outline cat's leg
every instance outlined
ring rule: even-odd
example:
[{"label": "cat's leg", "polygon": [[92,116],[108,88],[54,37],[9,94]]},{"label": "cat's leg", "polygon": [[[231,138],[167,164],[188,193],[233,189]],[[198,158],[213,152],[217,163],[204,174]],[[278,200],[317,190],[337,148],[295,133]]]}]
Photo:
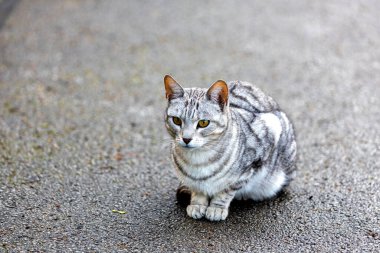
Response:
[{"label": "cat's leg", "polygon": [[187,214],[191,217],[195,219],[199,219],[205,216],[206,212],[206,210],[209,204],[209,200],[208,196],[202,193],[193,191],[191,195],[191,200],[190,205],[187,206]]},{"label": "cat's leg", "polygon": [[236,192],[236,190],[227,190],[221,192],[212,197],[209,207],[207,209],[206,214],[206,218],[211,221],[216,221],[225,220],[228,215],[228,211],[230,204],[234,197]]}]

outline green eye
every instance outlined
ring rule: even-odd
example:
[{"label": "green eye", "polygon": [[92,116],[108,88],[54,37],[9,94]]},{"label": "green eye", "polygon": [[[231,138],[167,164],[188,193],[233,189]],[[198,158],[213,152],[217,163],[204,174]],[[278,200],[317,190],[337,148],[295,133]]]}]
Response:
[{"label": "green eye", "polygon": [[176,117],[172,117],[173,123],[176,125],[181,126],[182,122],[180,118]]},{"label": "green eye", "polygon": [[198,121],[198,127],[200,128],[204,128],[208,126],[210,122],[209,120],[202,120]]}]

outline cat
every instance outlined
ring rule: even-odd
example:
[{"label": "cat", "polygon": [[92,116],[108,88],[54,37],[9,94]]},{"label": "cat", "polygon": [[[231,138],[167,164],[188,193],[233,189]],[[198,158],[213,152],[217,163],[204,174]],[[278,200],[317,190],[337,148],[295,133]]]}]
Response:
[{"label": "cat", "polygon": [[228,215],[230,203],[234,198],[240,200],[252,199],[258,201],[274,197],[294,178],[296,170],[296,143],[294,129],[291,122],[275,101],[250,83],[239,81],[226,82],[221,80],[214,83],[209,89],[195,88],[182,88],[171,76],[165,75],[164,80],[166,95],[168,102],[165,117],[165,122],[168,133],[172,138],[171,157],[178,177],[181,183],[179,190],[191,190],[191,200],[186,209],[188,216],[196,219],[205,218],[211,221],[218,221],[225,220]]}]

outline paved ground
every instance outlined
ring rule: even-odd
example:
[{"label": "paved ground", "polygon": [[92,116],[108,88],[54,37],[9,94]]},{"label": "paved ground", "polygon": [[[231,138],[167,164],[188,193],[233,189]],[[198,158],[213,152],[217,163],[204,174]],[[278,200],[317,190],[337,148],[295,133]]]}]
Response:
[{"label": "paved ground", "polygon": [[[5,21],[0,32],[0,252],[50,251],[204,252],[208,251],[241,252],[332,252],[347,251],[368,252],[380,250],[380,99],[380,42],[379,1],[226,1],[222,2],[202,1],[42,1],[20,1]],[[298,132],[299,154],[299,175],[285,194],[272,201],[257,203],[233,203],[228,221],[217,223],[195,221],[185,216],[185,209],[177,204],[175,198],[176,180],[168,158],[168,138],[163,125],[164,91],[162,79],[169,72],[185,86],[199,85],[205,88],[218,79],[251,81],[276,98],[293,120]],[[111,213],[113,209],[126,210],[126,214]]]}]

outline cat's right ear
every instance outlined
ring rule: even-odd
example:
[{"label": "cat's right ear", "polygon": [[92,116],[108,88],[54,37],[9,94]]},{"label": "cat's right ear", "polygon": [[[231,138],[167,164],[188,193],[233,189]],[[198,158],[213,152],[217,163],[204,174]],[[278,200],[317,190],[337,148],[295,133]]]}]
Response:
[{"label": "cat's right ear", "polygon": [[184,91],[183,89],[171,76],[167,75],[164,78],[165,87],[166,93],[166,97],[169,101],[176,98],[183,97],[184,93]]}]

